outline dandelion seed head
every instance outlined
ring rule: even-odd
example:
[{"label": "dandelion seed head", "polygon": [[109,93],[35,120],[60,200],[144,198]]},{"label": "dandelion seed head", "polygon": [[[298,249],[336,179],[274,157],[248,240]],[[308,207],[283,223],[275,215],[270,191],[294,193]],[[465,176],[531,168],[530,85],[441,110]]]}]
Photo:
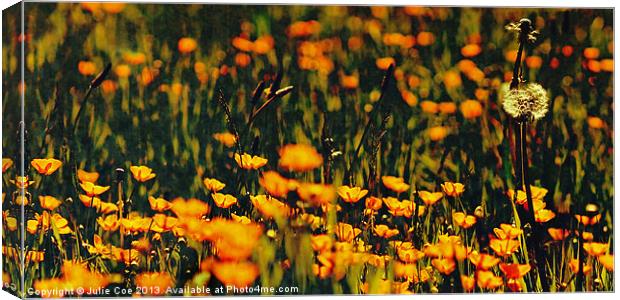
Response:
[{"label": "dandelion seed head", "polygon": [[547,91],[540,85],[535,83],[528,83],[516,89],[511,89],[505,92],[503,100],[503,107],[506,112],[514,118],[530,118],[534,120],[542,119],[548,111],[548,104],[549,100],[547,95]]}]

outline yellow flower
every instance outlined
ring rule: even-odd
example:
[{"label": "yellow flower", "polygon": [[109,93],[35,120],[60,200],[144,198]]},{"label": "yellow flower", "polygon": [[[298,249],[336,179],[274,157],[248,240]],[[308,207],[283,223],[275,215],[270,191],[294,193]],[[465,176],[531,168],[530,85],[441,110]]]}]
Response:
[{"label": "yellow flower", "polygon": [[151,209],[158,212],[162,212],[168,210],[172,207],[172,203],[171,203],[163,198],[156,198],[152,196],[149,196],[148,199]]},{"label": "yellow flower", "polygon": [[214,178],[205,178],[203,181],[203,183],[207,189],[214,193],[218,192],[224,188],[227,185]]},{"label": "yellow flower", "polygon": [[85,183],[83,182],[88,182],[95,183],[99,177],[99,173],[97,172],[89,172],[80,169],[80,170],[77,171],[77,175],[80,182]]},{"label": "yellow flower", "polygon": [[500,224],[500,228],[494,228],[494,232],[499,239],[502,240],[509,240],[516,239],[522,232],[522,230],[513,226],[509,224]]},{"label": "yellow flower", "polygon": [[547,230],[552,239],[556,241],[560,241],[563,240],[570,235],[570,231],[566,229],[558,228],[548,228],[548,230]]},{"label": "yellow flower", "polygon": [[311,236],[311,244],[314,251],[318,252],[322,252],[331,250],[333,242],[332,238],[329,235],[325,234],[321,234],[319,235],[315,235]]},{"label": "yellow flower", "polygon": [[482,106],[480,102],[476,100],[466,100],[461,103],[460,108],[462,114],[465,119],[472,119],[478,117],[482,114]]},{"label": "yellow flower", "polygon": [[471,253],[470,253],[468,257],[471,263],[475,266],[477,270],[488,270],[492,268],[500,262],[500,259],[499,259],[494,256],[487,254],[481,254],[475,251]]},{"label": "yellow flower", "polygon": [[286,170],[300,172],[309,171],[321,166],[323,162],[323,158],[313,146],[301,144],[289,144],[282,147],[279,151],[280,156],[279,167]]},{"label": "yellow flower", "polygon": [[473,226],[476,222],[476,217],[472,215],[466,215],[465,213],[461,212],[453,212],[452,217],[453,215],[453,220],[455,224],[465,229],[467,229]]},{"label": "yellow flower", "polygon": [[91,197],[100,195],[105,192],[111,187],[107,186],[99,186],[94,184],[90,182],[83,182],[85,183],[80,183],[81,188],[86,192],[87,196]]},{"label": "yellow flower", "polygon": [[84,195],[80,194],[79,197],[80,201],[87,207],[99,207],[101,203],[101,199],[97,197],[93,196]]},{"label": "yellow flower", "polygon": [[464,191],[464,185],[460,183],[444,182],[446,183],[441,184],[442,189],[444,193],[448,196],[456,197],[461,195]]},{"label": "yellow flower", "polygon": [[555,213],[553,211],[546,209],[541,209],[537,211],[535,211],[535,221],[540,223],[544,223],[547,222],[555,217]]},{"label": "yellow flower", "polygon": [[239,216],[233,213],[232,212],[231,217],[232,219],[237,222],[245,225],[249,224],[253,221],[252,220],[245,216]]},{"label": "yellow flower", "polygon": [[340,241],[345,242],[350,242],[361,233],[361,229],[355,228],[350,224],[339,222],[335,230],[336,235]]},{"label": "yellow flower", "polygon": [[47,158],[49,159],[32,159],[31,164],[40,174],[48,176],[52,174],[62,166],[62,162],[59,160],[51,158]]},{"label": "yellow flower", "polygon": [[267,164],[268,160],[259,156],[253,156],[246,153],[245,152],[242,156],[235,152],[234,158],[238,165],[240,167],[244,169],[251,170],[251,169],[255,170],[260,168]]},{"label": "yellow flower", "polygon": [[612,254],[605,254],[607,255],[602,255],[598,256],[598,261],[609,271],[613,272],[614,270],[614,255]]},{"label": "yellow flower", "polygon": [[409,189],[409,184],[404,183],[404,179],[399,177],[391,176],[382,176],[382,181],[385,186],[389,189],[397,193],[400,193],[405,191]]},{"label": "yellow flower", "polygon": [[28,177],[29,176],[16,176],[16,179],[14,180],[10,180],[10,182],[14,184],[20,189],[26,189],[31,185],[35,183],[35,181],[30,181]]},{"label": "yellow flower", "polygon": [[426,191],[419,191],[418,194],[422,200],[427,206],[431,206],[443,198],[443,193],[439,192],[433,192],[433,193]]},{"label": "yellow flower", "polygon": [[505,239],[507,240],[497,239],[491,239],[491,240],[489,244],[490,248],[494,250],[497,255],[502,256],[508,256],[517,251],[520,245],[519,241],[517,240]]},{"label": "yellow flower", "polygon": [[368,190],[357,187],[342,186],[336,189],[338,194],[345,202],[350,203],[356,203],[368,193]]},{"label": "yellow flower", "polygon": [[489,271],[477,271],[477,283],[480,288],[485,289],[496,289],[500,287],[504,284],[503,281],[502,277],[496,276],[495,276],[493,272]]},{"label": "yellow flower", "polygon": [[9,231],[13,231],[17,230],[17,219],[14,217],[6,217],[4,219],[6,223],[7,229],[9,229]]},{"label": "yellow flower", "polygon": [[229,194],[216,193],[212,193],[212,197],[216,205],[217,206],[221,208],[228,208],[233,205],[237,203],[237,199],[233,196]]},{"label": "yellow flower", "polygon": [[200,200],[195,198],[191,198],[187,200],[180,198],[176,198],[171,202],[172,206],[171,210],[176,214],[176,216],[182,219],[198,219],[210,212],[210,206],[206,203]]},{"label": "yellow flower", "polygon": [[259,210],[264,217],[269,218],[284,216],[288,215],[290,208],[284,203],[272,197],[265,195],[258,195],[256,196],[250,196],[251,201],[254,206]]},{"label": "yellow flower", "polygon": [[575,217],[578,221],[586,226],[597,224],[601,219],[602,218],[601,214],[598,214],[593,217],[585,216],[576,214]]},{"label": "yellow flower", "polygon": [[[548,191],[547,189],[533,186],[530,185],[530,189],[532,194],[532,199],[535,200],[544,200],[544,198]],[[516,203],[521,205],[525,205],[527,204],[527,200],[526,193],[524,190],[518,190],[517,192],[516,199]],[[511,200],[514,199],[514,190],[510,189],[508,192],[508,195]]]},{"label": "yellow flower", "polygon": [[144,166],[131,166],[130,169],[134,178],[138,181],[141,182],[145,182],[154,178],[157,174],[153,173],[151,168]]},{"label": "yellow flower", "polygon": [[175,228],[178,223],[178,219],[174,217],[167,216],[163,214],[157,214],[152,217],[151,231],[158,232],[160,233],[169,231]]},{"label": "yellow flower", "polygon": [[259,178],[259,183],[269,194],[273,196],[282,198],[286,198],[289,192],[296,190],[299,183],[295,180],[286,178],[282,176],[277,172],[273,171],[267,171],[262,173],[262,177]]},{"label": "yellow flower", "polygon": [[432,267],[433,266],[436,270],[445,275],[449,275],[455,270],[456,266],[454,260],[445,258],[439,259],[441,258],[435,258],[431,260]]},{"label": "yellow flower", "polygon": [[11,167],[13,165],[13,161],[9,158],[2,158],[2,173],[5,173],[7,169]]},{"label": "yellow flower", "polygon": [[588,255],[593,256],[600,256],[607,253],[607,252],[609,248],[609,244],[605,243],[589,242],[591,243],[584,243],[583,246],[584,249]]},{"label": "yellow flower", "polygon": [[41,207],[45,209],[52,210],[56,209],[62,202],[52,196],[39,196],[39,199]]},{"label": "yellow flower", "polygon": [[399,233],[398,229],[390,229],[387,225],[381,224],[382,225],[377,225],[374,227],[374,231],[376,235],[383,238],[388,239],[398,234]]},{"label": "yellow flower", "polygon": [[103,230],[108,231],[115,231],[119,228],[120,224],[120,220],[119,222],[118,217],[116,214],[111,214],[113,215],[109,215],[104,218],[100,216],[97,220],[97,222]]}]

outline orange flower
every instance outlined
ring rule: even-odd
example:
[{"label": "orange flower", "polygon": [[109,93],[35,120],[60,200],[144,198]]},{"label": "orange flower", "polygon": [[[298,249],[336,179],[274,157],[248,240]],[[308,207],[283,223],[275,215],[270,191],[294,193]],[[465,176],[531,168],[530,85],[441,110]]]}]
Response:
[{"label": "orange flower", "polygon": [[465,213],[461,212],[453,212],[452,216],[453,218],[453,222],[457,225],[465,229],[467,229],[471,227],[475,224],[477,220],[475,216],[471,215],[466,215]]},{"label": "orange flower", "polygon": [[465,292],[471,292],[474,290],[475,286],[475,278],[473,277],[469,277],[465,275],[462,275],[460,276],[461,280],[461,284]]},{"label": "orange flower", "polygon": [[456,266],[455,261],[451,259],[443,258],[441,259],[439,258],[435,258],[431,260],[431,265],[441,273],[445,275],[449,275],[455,270]]},{"label": "orange flower", "polygon": [[433,193],[426,191],[419,191],[418,194],[419,196],[422,200],[427,206],[431,206],[433,205],[443,198],[443,193],[439,192],[433,192]]},{"label": "orange flower", "polygon": [[155,232],[160,232],[158,233],[170,231],[176,227],[178,223],[178,219],[174,217],[167,216],[163,214],[155,214],[152,218],[152,224],[150,224],[150,229]]},{"label": "orange flower", "polygon": [[240,167],[244,169],[251,170],[255,170],[262,167],[267,164],[268,160],[259,156],[253,156],[246,153],[245,152],[242,156],[235,152],[234,158],[238,165]]},{"label": "orange flower", "polygon": [[140,182],[145,182],[154,178],[157,174],[153,173],[151,168],[144,166],[132,166],[131,165],[130,170],[134,178],[135,179]]},{"label": "orange flower", "polygon": [[260,211],[262,215],[268,218],[280,217],[288,215],[290,208],[284,203],[272,197],[265,195],[258,195],[256,196],[250,196],[251,201],[254,206]]},{"label": "orange flower", "polygon": [[346,89],[356,89],[359,85],[359,77],[355,75],[344,75],[340,77],[340,85]]},{"label": "orange flower", "polygon": [[195,51],[198,45],[196,40],[192,38],[188,37],[184,37],[178,40],[178,50],[183,54],[187,54],[192,52]]},{"label": "orange flower", "polygon": [[267,171],[262,173],[262,177],[259,178],[259,184],[271,195],[277,197],[286,198],[289,192],[295,190],[299,184],[294,180],[285,178],[278,173],[274,171]]},{"label": "orange flower", "polygon": [[583,246],[584,249],[588,255],[593,256],[600,256],[607,253],[608,249],[609,249],[609,245],[605,243],[589,242],[591,243],[584,243]]},{"label": "orange flower", "polygon": [[234,146],[236,142],[236,137],[232,133],[226,132],[222,132],[224,133],[217,133],[213,134],[213,138],[224,145],[229,148]]},{"label": "orange flower", "polygon": [[39,196],[39,199],[41,207],[45,209],[52,210],[56,209],[62,202],[52,196]]},{"label": "orange flower", "polygon": [[382,206],[382,201],[381,199],[377,197],[372,196],[365,199],[365,206],[368,210],[369,209],[376,211],[379,210]]},{"label": "orange flower", "polygon": [[427,100],[420,102],[420,106],[423,112],[433,114],[437,113],[439,110],[439,105],[435,102]]},{"label": "orange flower", "polygon": [[456,111],[456,104],[453,102],[440,102],[438,105],[438,107],[439,111],[443,114],[454,114]]},{"label": "orange flower", "polygon": [[101,255],[104,258],[110,258],[111,253],[111,249],[110,247],[103,244],[103,241],[101,237],[97,234],[95,234],[93,238],[93,245],[84,244],[86,245],[87,251],[91,254],[97,255]]},{"label": "orange flower", "polygon": [[362,232],[359,228],[355,228],[351,225],[347,223],[345,223],[339,222],[335,230],[336,235],[341,242],[350,242]]},{"label": "orange flower", "polygon": [[200,200],[195,198],[191,198],[186,201],[185,199],[181,198],[176,198],[171,202],[172,206],[171,208],[172,212],[174,212],[176,216],[182,219],[198,219],[210,212],[210,208],[208,204]]},{"label": "orange flower", "polygon": [[494,230],[493,230],[497,237],[501,240],[509,240],[516,239],[521,233],[522,235],[522,230],[513,226],[509,224],[500,224],[500,228],[494,228]]},{"label": "orange flower", "polygon": [[115,231],[119,228],[120,224],[120,220],[119,222],[118,217],[116,214],[111,214],[113,215],[109,215],[104,218],[100,216],[97,220],[97,222],[103,230],[108,231]]},{"label": "orange flower", "polygon": [[385,239],[388,239],[398,234],[400,234],[399,233],[398,229],[390,229],[387,225],[382,224],[374,226],[374,231],[376,235]]},{"label": "orange flower", "polygon": [[394,58],[390,57],[385,57],[383,58],[377,58],[376,61],[376,65],[379,69],[383,70],[387,70],[390,66],[390,65],[395,64],[395,62]]},{"label": "orange flower", "polygon": [[605,254],[607,255],[602,255],[598,256],[598,260],[601,265],[602,265],[609,271],[613,272],[614,270],[614,255],[612,254]]},{"label": "orange flower", "polygon": [[[17,230],[17,219],[14,217],[5,217],[4,220],[6,223],[7,228],[9,231],[13,231]],[[37,224],[38,226],[38,223]]]},{"label": "orange flower", "polygon": [[598,214],[593,217],[585,216],[580,215],[576,214],[575,217],[578,221],[586,226],[597,224],[601,219],[602,218],[601,214]]},{"label": "orange flower", "polygon": [[336,189],[338,194],[345,202],[350,203],[356,203],[368,193],[368,190],[357,187],[342,186]]},{"label": "orange flower", "polygon": [[259,274],[259,270],[257,266],[250,262],[221,262],[217,261],[211,267],[211,269],[216,278],[224,284],[234,286],[238,288],[243,288],[250,285],[255,281]]},{"label": "orange flower", "polygon": [[48,176],[52,174],[62,166],[62,162],[59,160],[51,158],[47,158],[49,159],[32,159],[31,164],[40,174]]},{"label": "orange flower", "polygon": [[563,240],[570,235],[570,231],[565,229],[557,228],[548,228],[548,230],[547,230],[552,239],[556,241],[560,241]]},{"label": "orange flower", "polygon": [[435,40],[435,37],[433,33],[429,32],[423,32],[425,31],[418,33],[416,40],[419,46],[428,46],[433,44]]},{"label": "orange flower", "polygon": [[80,194],[79,197],[80,201],[87,207],[99,207],[101,203],[101,199],[97,197],[93,196],[84,195]]},{"label": "orange flower", "polygon": [[503,281],[502,277],[496,276],[490,271],[477,271],[477,283],[480,288],[485,289],[496,289],[500,287],[504,284]]},{"label": "orange flower", "polygon": [[505,274],[506,278],[511,279],[518,279],[522,277],[528,273],[532,267],[528,264],[510,264],[500,263],[499,266],[501,271]]},{"label": "orange flower", "polygon": [[136,65],[143,64],[146,60],[146,56],[144,53],[131,51],[129,52],[125,52],[123,55],[123,60],[128,63],[132,65]]},{"label": "orange flower", "polygon": [[291,37],[302,37],[311,35],[315,34],[319,32],[321,28],[321,26],[319,22],[315,20],[311,20],[307,21],[298,21],[291,24],[287,29],[287,34]]},{"label": "orange flower", "polygon": [[491,239],[489,246],[494,250],[497,255],[502,256],[508,256],[517,251],[520,245],[519,241],[517,240],[505,239],[507,240],[497,239]]},{"label": "orange flower", "polygon": [[255,224],[242,224],[235,221],[221,218],[215,218],[201,226],[202,234],[206,240],[212,241],[218,257],[222,260],[241,261],[246,259],[251,256],[257,244],[262,232],[261,227]]},{"label": "orange flower", "polygon": [[535,211],[535,218],[536,222],[544,223],[547,222],[555,217],[555,213],[553,211],[546,209],[542,209]]},{"label": "orange flower", "polygon": [[13,163],[12,159],[8,158],[2,158],[2,173],[5,173],[7,169],[11,167],[13,164]]},{"label": "orange flower", "polygon": [[77,171],[78,180],[83,183],[86,182],[88,182],[95,183],[99,177],[99,173],[95,172],[88,172],[80,169],[80,170]]},{"label": "orange flower", "polygon": [[141,287],[146,295],[158,296],[166,294],[167,289],[173,286],[174,281],[172,277],[166,272],[159,272],[157,273],[142,273],[138,274],[135,278],[135,282],[137,286]]},{"label": "orange flower", "polygon": [[203,181],[203,183],[208,190],[214,193],[218,192],[224,188],[227,185],[214,178],[205,178]]},{"label": "orange flower", "polygon": [[614,70],[614,60],[612,59],[603,59],[599,61],[600,68],[601,70],[607,72],[613,72]]},{"label": "orange flower", "polygon": [[[576,274],[580,271],[580,264],[578,259],[573,259],[569,262],[569,266],[572,272]],[[592,266],[590,265],[584,264],[583,269],[583,274],[587,275],[588,274],[592,271]]]},{"label": "orange flower", "polygon": [[460,107],[461,113],[462,113],[464,118],[468,119],[472,119],[478,117],[482,114],[482,106],[480,102],[476,100],[466,100],[461,103]]},{"label": "orange flower", "polygon": [[583,56],[588,59],[596,59],[598,58],[600,54],[600,50],[598,48],[592,47],[587,47],[589,48],[585,48],[583,52]]},{"label": "orange flower", "polygon": [[428,129],[427,132],[431,141],[439,141],[443,139],[448,135],[449,131],[447,127],[441,126],[436,126]]},{"label": "orange flower", "polygon": [[462,84],[462,80],[460,75],[457,71],[451,70],[447,70],[444,74],[443,80],[444,84],[447,89],[453,89],[461,86]]},{"label": "orange flower", "polygon": [[81,188],[86,192],[87,196],[91,197],[100,195],[105,192],[111,187],[107,186],[99,186],[94,184],[90,182],[82,182],[84,183],[80,183]]},{"label": "orange flower", "polygon": [[591,128],[597,129],[601,129],[605,127],[605,123],[604,122],[601,118],[590,116],[587,119],[588,126]]},{"label": "orange flower", "polygon": [[103,2],[105,3],[100,3],[101,7],[106,13],[113,14],[117,14],[121,12],[122,12],[126,5],[125,3],[113,2]]},{"label": "orange flower", "polygon": [[464,185],[460,183],[444,182],[441,186],[443,191],[446,195],[454,197],[459,196],[464,192]]},{"label": "orange flower", "polygon": [[125,78],[129,77],[131,73],[131,69],[128,65],[124,64],[118,64],[114,69],[115,74],[120,78]]},{"label": "orange flower", "polygon": [[417,96],[413,93],[409,91],[405,90],[401,91],[401,96],[406,104],[411,107],[415,106],[418,102],[418,100]]},{"label": "orange flower", "polygon": [[237,53],[235,56],[235,64],[240,67],[243,68],[247,67],[251,62],[251,58],[248,54],[244,53]]},{"label": "orange flower", "polygon": [[477,270],[488,270],[492,268],[500,262],[500,259],[496,258],[497,257],[487,254],[481,254],[475,251],[471,253],[470,253],[468,257],[471,263],[474,264]]},{"label": "orange flower", "polygon": [[97,71],[96,65],[93,62],[89,61],[79,61],[78,65],[78,69],[79,73],[85,76],[87,76],[94,75]]},{"label": "orange flower", "polygon": [[329,204],[333,202],[336,198],[336,194],[333,186],[329,185],[309,183],[301,183],[297,189],[297,193],[301,199],[312,204],[316,206]]},{"label": "orange flower", "polygon": [[481,47],[477,44],[468,44],[461,48],[461,54],[465,57],[473,57],[478,55],[482,51]]},{"label": "orange flower", "polygon": [[405,191],[409,189],[410,185],[405,183],[403,178],[392,176],[382,176],[382,181],[385,186],[389,189],[397,193],[400,193]]},{"label": "orange flower", "polygon": [[148,199],[151,209],[158,212],[162,212],[168,210],[172,207],[172,203],[171,203],[163,198],[156,198],[152,196],[149,196]]},{"label": "orange flower", "polygon": [[107,79],[109,80],[104,80],[101,85],[101,87],[103,94],[108,95],[109,95],[115,92],[117,87],[115,82],[111,80]]},{"label": "orange flower", "polygon": [[237,203],[237,199],[233,196],[229,194],[216,193],[212,193],[212,197],[216,205],[217,206],[221,208],[228,208]]},{"label": "orange flower", "polygon": [[116,247],[113,246],[112,250],[112,254],[115,260],[119,262],[123,262],[127,265],[129,265],[133,262],[138,262],[140,259],[140,254],[138,251],[131,249],[124,249]]},{"label": "orange flower", "polygon": [[323,158],[313,146],[301,144],[289,144],[282,147],[279,151],[280,158],[279,163],[279,167],[286,170],[300,172],[309,171],[321,166],[323,162]]},{"label": "orange flower", "polygon": [[254,43],[251,41],[243,37],[234,37],[232,40],[232,45],[239,50],[247,52],[251,52],[252,51],[254,47]]},{"label": "orange flower", "polygon": [[[534,200],[538,200],[543,201],[548,191],[547,189],[533,186],[530,185],[530,189],[532,194],[532,199]],[[516,203],[522,205],[527,205],[527,200],[526,193],[523,189],[517,191]],[[514,190],[510,189],[508,192],[508,195],[511,200],[514,199]]]},{"label": "orange flower", "polygon": [[421,251],[414,248],[406,249],[399,248],[397,251],[397,254],[400,260],[407,263],[416,263],[417,261],[425,256],[424,252]]}]

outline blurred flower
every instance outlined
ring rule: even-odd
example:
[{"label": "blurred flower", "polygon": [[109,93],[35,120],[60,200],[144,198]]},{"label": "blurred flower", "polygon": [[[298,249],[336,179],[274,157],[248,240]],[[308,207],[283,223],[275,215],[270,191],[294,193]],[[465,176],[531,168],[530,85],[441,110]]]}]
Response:
[{"label": "blurred flower", "polygon": [[307,183],[301,183],[297,189],[297,193],[301,199],[314,205],[318,206],[332,203],[336,198],[336,194],[334,189],[332,185],[321,184]]},{"label": "blurred flower", "polygon": [[476,273],[477,281],[477,285],[482,289],[496,289],[504,285],[504,283],[502,277],[496,276],[495,276],[493,272],[489,271],[477,271]]},{"label": "blurred flower", "polygon": [[553,211],[546,209],[542,209],[535,211],[535,218],[536,222],[544,223],[547,222],[555,217],[555,213]]},{"label": "blurred flower", "polygon": [[395,62],[394,58],[390,57],[385,57],[383,58],[377,58],[376,61],[376,65],[379,69],[383,70],[387,70],[388,69],[390,65],[395,64]]},{"label": "blurred flower", "polygon": [[11,167],[13,164],[13,163],[12,159],[8,158],[2,158],[2,173],[5,173],[7,169]]},{"label": "blurred flower", "polygon": [[289,192],[289,191],[293,191],[298,187],[298,182],[294,180],[285,178],[278,173],[274,171],[267,171],[262,173],[262,177],[259,178],[259,183],[271,196],[286,198]]},{"label": "blurred flower", "polygon": [[427,100],[420,102],[420,106],[423,112],[433,114],[437,113],[439,111],[439,107],[437,103],[432,101]]},{"label": "blurred flower", "polygon": [[298,21],[291,24],[287,29],[287,33],[289,37],[293,38],[298,37],[302,37],[315,34],[319,32],[321,28],[320,23],[315,20],[311,20],[307,21]]},{"label": "blurred flower", "polygon": [[226,132],[222,132],[224,133],[217,133],[213,134],[213,138],[224,145],[229,148],[234,146],[236,142],[236,137],[232,133]]},{"label": "blurred flower", "polygon": [[359,187],[341,186],[337,188],[337,192],[338,194],[345,202],[350,203],[356,203],[368,193],[368,190],[364,189],[362,189]]},{"label": "blurred flower", "polygon": [[198,219],[210,212],[210,208],[208,204],[200,200],[195,198],[191,198],[187,200],[180,198],[176,198],[171,202],[172,204],[171,210],[175,213],[176,216],[182,219],[188,218],[189,219]]},{"label": "blurred flower", "polygon": [[460,276],[461,280],[461,284],[465,292],[471,292],[474,290],[475,286],[475,278],[473,277],[469,277],[465,275],[462,275]]},{"label": "blurred flower", "polygon": [[476,44],[468,44],[461,48],[461,54],[465,57],[472,57],[476,56],[481,53],[482,49],[481,49],[480,45]]},{"label": "blurred flower", "polygon": [[118,64],[114,69],[115,74],[120,78],[128,78],[131,73],[131,69],[128,65],[124,64]]},{"label": "blurred flower", "polygon": [[100,3],[102,10],[110,14],[117,14],[123,11],[126,5],[126,3],[116,2],[102,2],[104,3]]},{"label": "blurred flower", "polygon": [[169,231],[175,228],[179,222],[178,218],[167,216],[163,214],[160,213],[156,214],[152,217],[152,224],[150,224],[150,230],[160,233]]},{"label": "blurred flower", "polygon": [[239,216],[233,213],[231,213],[231,218],[235,221],[241,224],[247,225],[252,223],[252,220],[245,216]]},{"label": "blurred flower", "polygon": [[353,36],[349,38],[347,42],[347,45],[350,51],[356,51],[360,50],[363,44],[363,39],[357,36]]},{"label": "blurred flower", "polygon": [[57,208],[62,202],[52,196],[39,196],[39,201],[42,209],[53,210]]},{"label": "blurred flower", "polygon": [[384,186],[393,191],[397,193],[401,193],[406,191],[409,189],[410,185],[405,183],[403,178],[399,177],[391,176],[382,176],[381,178],[384,185]]},{"label": "blurred flower", "polygon": [[89,61],[79,61],[78,65],[78,69],[79,73],[85,76],[88,76],[96,74],[97,70],[96,66],[93,62]]},{"label": "blurred flower", "polygon": [[359,85],[359,77],[355,75],[342,75],[340,79],[340,83],[343,88],[348,89],[356,89]]},{"label": "blurred flower", "polygon": [[251,62],[251,58],[248,54],[244,53],[237,53],[235,56],[235,65],[240,67],[243,68],[247,67]]},{"label": "blurred flower", "polygon": [[525,61],[527,66],[531,69],[540,69],[540,68],[542,65],[543,61],[541,57],[539,56],[530,56],[525,59]]},{"label": "blurred flower", "polygon": [[207,189],[213,193],[219,192],[221,190],[227,185],[214,178],[205,178],[203,181],[203,183]]},{"label": "blurred flower", "polygon": [[335,229],[335,233],[339,241],[344,242],[350,242],[362,232],[359,228],[355,228],[351,225],[347,223],[339,222],[336,227]]},{"label": "blurred flower", "polygon": [[253,44],[253,52],[257,54],[266,54],[270,52],[273,49],[274,45],[274,40],[272,36],[268,35],[263,35],[256,39]]},{"label": "blurred flower", "polygon": [[397,254],[400,260],[407,263],[416,263],[417,261],[425,256],[424,252],[421,251],[414,248],[404,249],[401,248],[397,249]]},{"label": "blurred flower", "polygon": [[419,190],[418,195],[427,206],[431,206],[433,205],[443,198],[443,193],[439,192],[420,191]]},{"label": "blurred flower", "polygon": [[428,46],[432,45],[435,41],[435,37],[433,33],[423,31],[418,33],[416,40],[419,46]]},{"label": "blurred flower", "polygon": [[174,281],[172,277],[166,272],[157,272],[151,273],[145,272],[147,273],[140,273],[135,277],[135,281],[136,285],[140,287],[146,295],[158,296],[166,294],[169,288],[173,287]]},{"label": "blurred flower", "polygon": [[472,264],[476,267],[476,270],[488,270],[492,268],[500,262],[500,259],[499,259],[494,256],[487,254],[481,254],[476,251],[474,251],[468,255],[468,258]]},{"label": "blurred flower", "polygon": [[270,196],[264,195],[258,195],[256,196],[250,196],[250,199],[255,208],[266,218],[272,218],[277,217],[288,216],[290,208],[284,203]]},{"label": "blurred flower", "polygon": [[442,114],[454,114],[456,111],[456,104],[453,102],[440,102],[437,107]]},{"label": "blurred flower", "polygon": [[598,48],[592,47],[588,47],[583,50],[583,56],[587,59],[596,59],[598,58],[600,54],[600,50]]},{"label": "blurred flower", "polygon": [[323,162],[323,158],[313,146],[302,144],[288,144],[279,149],[280,160],[279,161],[279,167],[286,170],[300,172],[309,171],[321,166]]},{"label": "blurred flower", "polygon": [[131,165],[130,170],[135,180],[139,181],[140,182],[145,182],[152,179],[156,177],[156,174],[151,171],[154,171],[150,168],[146,166],[132,166]]},{"label": "blurred flower", "polygon": [[[577,274],[580,270],[580,263],[578,259],[571,259],[568,265],[569,265],[569,267],[574,274]],[[583,274],[587,275],[588,274],[592,271],[592,266],[588,264],[584,264],[583,270]]]},{"label": "blurred flower", "polygon": [[243,288],[253,284],[253,283],[259,275],[259,270],[257,266],[250,262],[224,262],[216,261],[211,267],[214,276],[221,282],[226,285],[234,286],[237,288]]},{"label": "blurred flower", "polygon": [[441,186],[444,193],[448,196],[456,197],[461,195],[464,191],[464,185],[460,183],[444,182]]},{"label": "blurred flower", "polygon": [[259,156],[253,156],[249,154],[245,153],[242,155],[237,154],[239,153],[235,153],[234,158],[238,165],[240,167],[247,170],[255,170],[260,168],[267,164],[268,160]]},{"label": "blurred flower", "polygon": [[548,110],[548,104],[549,100],[547,95],[547,91],[540,85],[536,83],[529,83],[523,84],[517,89],[511,89],[505,92],[503,100],[503,107],[506,112],[514,118],[519,118],[526,117],[538,120],[544,117]]},{"label": "blurred flower", "polygon": [[172,203],[171,203],[163,198],[156,198],[152,196],[149,196],[148,199],[151,209],[158,212],[161,212],[169,210],[172,206]]},{"label": "blurred flower", "polygon": [[445,138],[449,133],[449,131],[448,127],[442,126],[435,126],[430,128],[426,131],[431,141],[435,141],[436,142],[441,140]]},{"label": "blurred flower", "polygon": [[449,70],[444,73],[443,80],[443,82],[446,88],[449,89],[453,89],[461,86],[462,84],[462,80],[458,72],[453,70]]},{"label": "blurred flower", "polygon": [[243,37],[238,36],[240,37],[234,37],[232,40],[232,45],[239,50],[247,52],[251,52],[252,51],[254,47],[254,43],[251,41]]},{"label": "blurred flower", "polygon": [[573,47],[569,45],[566,45],[562,47],[561,51],[564,56],[567,57],[571,56],[573,53]]},{"label": "blurred flower", "polygon": [[608,72],[613,72],[614,70],[614,60],[612,59],[603,59],[599,61],[600,65],[600,69],[603,71]]},{"label": "blurred flower", "polygon": [[211,194],[211,195],[216,205],[217,206],[221,208],[228,208],[233,205],[237,203],[237,199],[233,196],[229,194],[215,193]]},{"label": "blurred flower", "polygon": [[318,235],[312,235],[310,238],[312,247],[314,251],[318,252],[322,252],[331,250],[333,242],[332,238],[329,235],[325,234],[322,234]]},{"label": "blurred flower", "polygon": [[192,52],[195,51],[198,45],[196,40],[192,38],[188,37],[184,37],[178,40],[178,50],[183,54],[187,54]]},{"label": "blurred flower", "polygon": [[529,264],[513,264],[515,263],[510,264],[500,263],[499,266],[501,271],[505,274],[506,278],[511,279],[520,279],[530,271],[531,267]]},{"label": "blurred flower", "polygon": [[601,129],[605,127],[605,123],[604,122],[601,118],[590,116],[587,119],[588,126],[591,128],[597,129]]},{"label": "blurred flower", "polygon": [[609,244],[605,243],[589,242],[591,243],[585,243],[584,242],[583,247],[587,254],[591,256],[599,256],[607,253],[607,252],[609,248]]},{"label": "blurred flower", "polygon": [[462,114],[465,119],[472,119],[480,116],[482,113],[483,108],[480,102],[475,100],[466,100],[461,103],[460,108]]},{"label": "blurred flower", "polygon": [[413,93],[409,91],[405,90],[401,91],[401,96],[407,105],[411,107],[415,106],[418,102],[418,100],[417,96]]},{"label": "blurred flower", "polygon": [[466,215],[465,213],[461,212],[453,212],[452,216],[453,218],[453,222],[457,225],[465,229],[467,229],[473,226],[476,222],[476,217],[472,215]]},{"label": "blurred flower", "polygon": [[598,214],[592,217],[579,215],[580,214],[575,214],[575,217],[578,221],[586,226],[597,224],[601,219],[602,218],[601,214]]},{"label": "blurred flower", "polygon": [[40,174],[48,176],[52,174],[62,166],[62,162],[59,160],[51,158],[47,158],[49,159],[32,159],[31,164]]},{"label": "blurred flower", "polygon": [[77,176],[79,181],[83,183],[86,182],[88,182],[95,183],[99,177],[99,173],[97,172],[88,172],[80,169],[80,170],[77,171]]},{"label": "blurred flower", "polygon": [[84,183],[80,183],[80,186],[85,192],[89,197],[96,196],[97,196],[107,191],[111,187],[107,186],[100,186],[96,185],[91,182],[82,182]]},{"label": "blurred flower", "polygon": [[614,271],[614,255],[612,254],[608,254],[604,255],[601,255],[597,257],[600,264],[604,266],[605,269],[612,272]]},{"label": "blurred flower", "polygon": [[456,266],[454,260],[445,258],[435,258],[431,260],[432,267],[433,266],[436,270],[445,275],[449,275],[455,270]]}]

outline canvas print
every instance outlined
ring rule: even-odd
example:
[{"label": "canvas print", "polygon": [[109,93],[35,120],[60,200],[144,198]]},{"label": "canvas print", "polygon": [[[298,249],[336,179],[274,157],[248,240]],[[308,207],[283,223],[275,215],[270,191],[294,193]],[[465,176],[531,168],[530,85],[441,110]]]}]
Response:
[{"label": "canvas print", "polygon": [[614,292],[613,82],[614,70],[613,9],[556,8],[175,4],[71,2],[20,2],[2,12],[2,279],[4,291],[23,298],[248,295]]}]

